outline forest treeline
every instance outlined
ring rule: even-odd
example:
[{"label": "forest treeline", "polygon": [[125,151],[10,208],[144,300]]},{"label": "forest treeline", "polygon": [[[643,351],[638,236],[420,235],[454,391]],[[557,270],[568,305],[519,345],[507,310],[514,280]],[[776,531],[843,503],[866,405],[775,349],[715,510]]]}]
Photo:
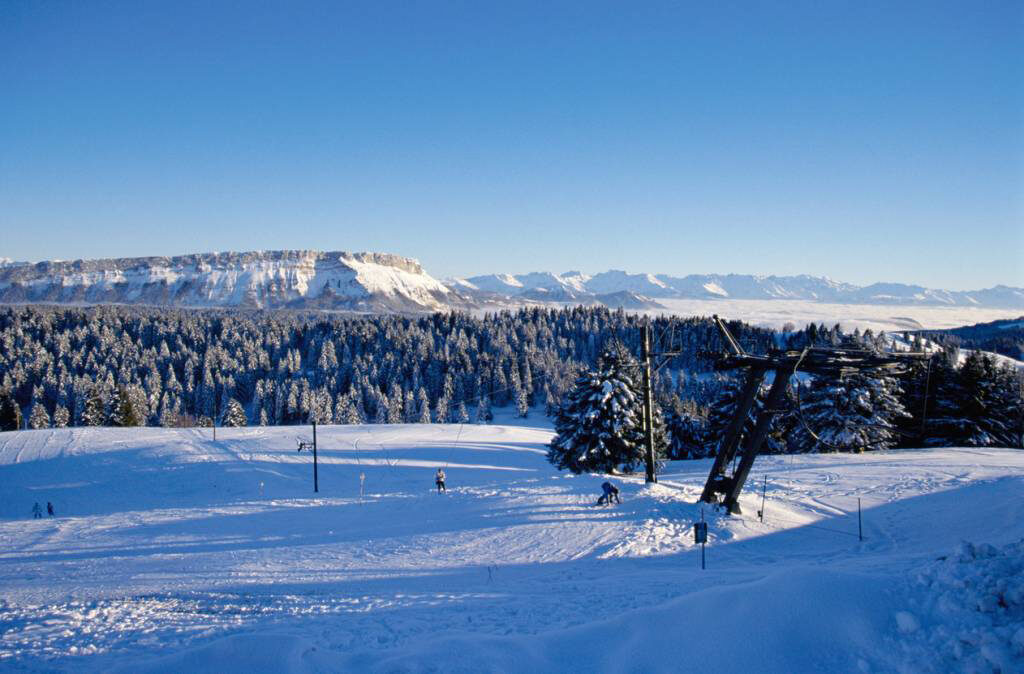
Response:
[{"label": "forest treeline", "polygon": [[[612,344],[634,354],[639,352],[641,317],[600,307],[528,308],[476,317],[459,312],[418,317],[113,307],[8,306],[0,309],[0,427],[258,425],[317,423],[417,423],[490,421],[492,407],[512,406],[519,415],[556,414],[579,376],[596,367],[600,355]],[[1005,444],[1020,432],[1020,375],[978,356],[959,366],[953,349],[924,372],[886,383],[888,397],[878,395],[878,405],[897,403],[892,423],[903,433],[921,429],[916,444]],[[652,323],[657,344],[677,352],[656,375],[653,387],[669,433],[667,444],[673,457],[706,456],[713,451],[737,383],[712,367],[722,342],[711,319],[658,317]],[[749,352],[761,353],[778,346],[798,348],[808,344],[838,344],[851,339],[884,348],[885,335],[846,334],[817,324],[783,334],[733,321],[729,328]],[[858,402],[873,399],[848,382],[808,383],[800,422],[817,408],[819,424],[829,420],[823,410],[832,402],[832,414],[853,415]],[[814,451],[814,442],[794,442],[801,432],[792,413],[782,417],[773,436],[775,451]],[[913,437],[896,434],[890,446]],[[995,415],[994,404],[1006,408]]]}]

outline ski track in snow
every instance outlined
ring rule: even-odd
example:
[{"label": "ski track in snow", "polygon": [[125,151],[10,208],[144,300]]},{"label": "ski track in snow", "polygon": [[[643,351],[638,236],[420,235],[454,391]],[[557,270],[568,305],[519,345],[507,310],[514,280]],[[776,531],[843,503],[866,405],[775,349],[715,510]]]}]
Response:
[{"label": "ski track in snow", "polygon": [[[495,671],[590,669],[677,670],[684,659],[729,644],[736,654],[724,670],[945,671],[957,657],[988,663],[981,647],[926,656],[936,625],[913,629],[925,590],[904,581],[968,539],[1003,546],[1024,538],[1024,451],[948,449],[758,458],[741,502],[743,515],[730,517],[696,503],[711,462],[671,462],[657,485],[644,485],[642,476],[617,477],[624,503],[610,507],[594,506],[602,477],[559,474],[543,458],[550,429],[517,426],[412,425],[319,428],[321,493],[311,494],[311,457],[295,450],[295,437],[309,434],[299,427],[220,429],[215,443],[207,430],[73,429],[0,433],[0,671],[292,670]],[[770,621],[747,637],[720,633],[735,621],[726,606]],[[708,570],[701,572],[691,529],[702,513],[709,522]],[[58,518],[31,520],[32,502],[54,501]],[[822,596],[833,592],[837,615],[809,619]],[[449,494],[436,495],[431,478],[437,466],[447,467]],[[857,498],[864,512],[864,542],[857,538]],[[765,644],[788,639],[799,648],[766,650]],[[593,652],[565,651],[562,644],[589,643]],[[1012,643],[996,655],[1017,663]],[[765,518],[757,519],[765,475]]]}]

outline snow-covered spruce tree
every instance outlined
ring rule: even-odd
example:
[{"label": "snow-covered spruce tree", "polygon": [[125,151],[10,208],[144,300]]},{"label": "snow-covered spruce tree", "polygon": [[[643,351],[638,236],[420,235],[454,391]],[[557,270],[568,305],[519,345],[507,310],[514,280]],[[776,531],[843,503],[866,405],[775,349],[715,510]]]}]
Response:
[{"label": "snow-covered spruce tree", "polygon": [[673,409],[668,411],[665,416],[668,439],[668,456],[672,459],[695,459],[708,457],[704,439],[706,431],[706,421],[682,409],[677,410]]},{"label": "snow-covered spruce tree", "polygon": [[529,411],[528,393],[525,388],[520,388],[515,392],[516,402],[516,413],[519,418],[527,418]]},{"label": "snow-covered spruce tree", "polygon": [[965,396],[960,405],[964,416],[969,419],[972,431],[965,444],[980,447],[986,446],[1021,447],[1021,426],[1022,404],[1019,374],[1006,367],[1000,367],[990,355],[972,351],[965,359],[959,371],[959,378]]},{"label": "snow-covered spruce tree", "polygon": [[54,410],[53,419],[53,428],[64,428],[68,426],[70,421],[70,414],[67,409],[67,408],[62,405],[58,405]]},{"label": "snow-covered spruce tree", "polygon": [[485,424],[490,423],[493,419],[493,414],[491,408],[490,397],[486,394],[481,394],[477,407],[475,418],[475,423],[480,424]]},{"label": "snow-covered spruce tree", "polygon": [[242,406],[234,397],[228,399],[224,413],[222,416],[222,425],[226,427],[242,427],[247,426],[248,421],[244,410]]},{"label": "snow-covered spruce tree", "polygon": [[42,403],[37,401],[32,406],[29,418],[29,427],[34,430],[49,428],[50,424],[50,417],[45,407]]},{"label": "snow-covered spruce tree", "polygon": [[130,393],[123,387],[119,387],[116,391],[111,403],[110,425],[120,427],[132,427],[142,425],[143,419],[135,407]]},{"label": "snow-covered spruce tree", "polygon": [[[801,414],[809,429],[800,424],[793,431],[793,446],[803,451],[828,452],[838,449],[856,451],[892,448],[898,443],[897,421],[909,416],[902,404],[898,381],[892,377],[867,375],[858,372],[839,380],[818,377],[800,394]],[[815,439],[809,432],[816,434],[819,439]]]},{"label": "snow-covered spruce tree", "polygon": [[21,426],[22,414],[20,409],[13,396],[6,392],[0,392],[0,431],[10,431],[19,430]]},{"label": "snow-covered spruce tree", "polygon": [[99,388],[94,386],[89,392],[82,411],[81,420],[82,425],[95,427],[104,425],[106,421],[105,400]]},{"label": "snow-covered spruce tree", "polygon": [[[555,420],[556,437],[549,446],[548,460],[559,469],[567,469],[575,473],[589,472],[606,473],[621,471],[631,472],[645,463],[645,441],[643,435],[643,404],[638,379],[639,369],[635,360],[621,349],[610,349],[599,358],[597,368],[579,377],[558,411]],[[654,409],[655,459],[663,459],[666,453],[665,431],[660,409]]]},{"label": "snow-covered spruce tree", "polygon": [[432,423],[432,421],[429,398],[424,388],[420,387],[417,398],[418,416],[415,423],[427,424]]}]

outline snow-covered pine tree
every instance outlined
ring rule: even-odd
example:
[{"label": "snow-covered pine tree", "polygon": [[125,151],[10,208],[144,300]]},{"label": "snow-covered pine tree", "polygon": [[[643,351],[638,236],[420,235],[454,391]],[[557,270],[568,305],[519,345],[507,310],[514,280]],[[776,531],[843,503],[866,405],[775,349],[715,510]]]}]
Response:
[{"label": "snow-covered pine tree", "polygon": [[53,420],[53,428],[64,428],[68,426],[70,421],[70,414],[65,406],[59,405],[54,409]]},{"label": "snow-covered pine tree", "polygon": [[354,400],[351,392],[343,397],[344,403],[341,407],[340,416],[336,421],[341,424],[358,425],[366,423]]},{"label": "snow-covered pine tree", "polygon": [[111,402],[110,425],[120,427],[132,427],[142,425],[143,420],[133,403],[132,397],[127,389],[123,387],[118,387]]},{"label": "snow-covered pine tree", "polygon": [[[637,362],[620,348],[607,351],[599,357],[597,368],[579,377],[558,411],[555,420],[556,437],[549,445],[548,460],[559,469],[567,469],[574,473],[630,471],[644,464],[645,444],[643,433],[643,406],[637,378]],[[655,410],[655,458],[663,459],[666,446],[660,410]]]},{"label": "snow-covered pine tree", "polygon": [[529,408],[528,395],[526,389],[520,387],[516,392],[516,412],[518,417],[523,418],[527,418],[529,413]]},{"label": "snow-covered pine tree", "polygon": [[104,425],[106,422],[106,406],[103,395],[98,387],[94,386],[90,390],[87,396],[82,413],[81,420],[82,425],[95,427]]},{"label": "snow-covered pine tree", "polygon": [[703,458],[707,456],[707,451],[704,439],[706,421],[681,409],[668,410],[665,416],[666,430],[668,437],[668,456],[672,459],[692,459]]},{"label": "snow-covered pine tree", "polygon": [[[839,380],[817,378],[800,393],[800,413],[808,428],[801,423],[794,430],[794,447],[804,451],[826,452],[840,450],[857,451],[893,448],[899,440],[897,421],[909,416],[901,402],[899,383],[892,377],[856,373]],[[815,439],[809,432],[816,434],[819,439]]]},{"label": "snow-covered pine tree", "polygon": [[50,428],[50,417],[44,405],[37,400],[32,406],[29,418],[29,427],[34,430]]},{"label": "snow-covered pine tree", "polygon": [[464,401],[459,401],[456,408],[455,421],[461,424],[467,423],[471,420],[466,406]]},{"label": "snow-covered pine tree", "polygon": [[417,405],[419,409],[416,423],[427,424],[432,422],[430,406],[430,401],[424,388],[420,387],[417,399]]},{"label": "snow-covered pine tree", "polygon": [[1020,375],[1008,368],[999,367],[990,355],[972,351],[966,357],[958,373],[961,395],[958,406],[961,417],[968,421],[964,429],[970,432],[961,444],[968,446],[984,447],[988,446],[1021,447],[1021,422],[1022,410]]},{"label": "snow-covered pine tree", "polygon": [[226,427],[242,427],[247,426],[248,422],[244,409],[240,403],[233,397],[228,399],[225,411],[222,417],[222,425]]},{"label": "snow-covered pine tree", "polygon": [[493,420],[493,415],[491,408],[490,397],[486,394],[481,394],[477,407],[475,418],[475,423],[480,424],[486,424]]},{"label": "snow-covered pine tree", "polygon": [[557,413],[558,403],[557,397],[555,395],[552,391],[551,386],[546,381],[543,392],[544,396],[545,416],[552,417]]}]

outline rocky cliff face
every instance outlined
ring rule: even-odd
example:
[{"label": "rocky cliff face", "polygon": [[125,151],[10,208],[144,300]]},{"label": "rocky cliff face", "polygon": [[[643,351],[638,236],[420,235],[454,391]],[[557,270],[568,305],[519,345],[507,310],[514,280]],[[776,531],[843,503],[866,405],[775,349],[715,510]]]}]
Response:
[{"label": "rocky cliff face", "polygon": [[53,303],[111,303],[193,307],[226,307],[316,309],[413,312],[438,310],[464,304],[464,298],[424,272],[418,261],[391,254],[306,251],[275,251],[212,253],[179,256],[42,262],[36,264],[0,266],[0,303],[40,302]]}]

